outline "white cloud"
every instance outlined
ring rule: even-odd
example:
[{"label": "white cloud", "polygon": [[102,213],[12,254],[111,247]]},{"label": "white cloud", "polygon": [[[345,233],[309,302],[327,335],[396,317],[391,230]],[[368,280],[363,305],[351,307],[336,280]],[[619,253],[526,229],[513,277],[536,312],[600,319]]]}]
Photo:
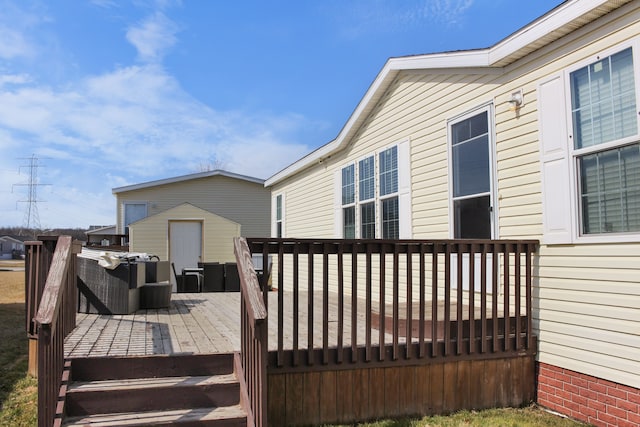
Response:
[{"label": "white cloud", "polygon": [[33,56],[34,52],[34,48],[26,39],[23,34],[8,28],[0,28],[0,40],[3,40],[0,44],[0,58],[5,59],[12,59],[23,56],[28,57]]},{"label": "white cloud", "polygon": [[26,74],[7,74],[5,75],[0,75],[0,89],[2,86],[11,84],[15,85],[27,83],[32,79]]},{"label": "white cloud", "polygon": [[340,13],[336,14],[342,22],[342,33],[349,38],[361,38],[373,33],[377,34],[384,33],[400,32],[420,26],[435,24],[448,26],[458,24],[472,5],[474,0],[410,0],[399,2],[391,0],[364,0],[353,3],[345,9],[343,2],[337,3]]},{"label": "white cloud", "polygon": [[31,5],[27,8],[23,8],[14,2],[0,0],[0,35],[0,59],[9,60],[20,58],[33,58],[37,53],[37,46],[32,38],[33,30],[41,23],[48,20],[45,14],[35,5]]},{"label": "white cloud", "polygon": [[424,17],[446,25],[453,25],[459,23],[460,19],[473,4],[473,0],[427,0],[424,7]]},{"label": "white cloud", "polygon": [[[121,67],[110,73],[90,77],[62,88],[54,88],[27,81],[21,86],[0,88],[0,127],[8,143],[20,140],[22,146],[46,159],[48,179],[53,185],[54,197],[45,205],[47,214],[66,219],[82,218],[81,209],[89,217],[91,210],[83,207],[93,207],[94,213],[106,208],[114,216],[111,188],[133,183],[196,172],[202,164],[221,163],[226,170],[262,178],[267,178],[309,151],[309,146],[291,141],[296,132],[312,124],[299,115],[276,115],[259,112],[237,111],[220,112],[208,107],[184,92],[176,80],[157,65]],[[0,202],[0,213],[14,207]],[[104,216],[99,216],[90,223],[104,223]],[[43,225],[45,215],[41,214]]]},{"label": "white cloud", "polygon": [[169,19],[161,11],[156,11],[154,14],[148,17],[138,24],[129,28],[126,35],[127,40],[137,49],[139,58],[144,62],[157,62],[161,61],[168,50],[174,46],[177,41],[176,35],[179,30],[177,25]]},{"label": "white cloud", "polygon": [[91,0],[90,2],[95,5],[99,7],[106,8],[104,9],[114,8],[118,7],[118,3],[114,0]]},{"label": "white cloud", "polygon": [[[90,163],[103,162],[105,158],[136,171],[141,176],[158,174],[159,169],[177,170],[181,167],[166,167],[163,161],[173,159],[183,164],[202,160],[194,158],[194,153],[208,153],[209,157],[219,157],[215,149],[222,148],[226,158],[233,159],[234,155],[229,146],[242,145],[260,146],[261,144],[290,146],[289,136],[308,124],[303,117],[292,115],[281,117],[249,112],[218,112],[201,103],[183,91],[177,81],[156,65],[125,67],[104,75],[88,78],[78,84],[58,90],[34,84],[0,92],[0,127],[27,135],[34,143],[42,145],[52,157],[61,158],[63,153],[68,152],[91,156]],[[251,169],[264,175],[274,171],[273,161],[260,167]],[[242,163],[230,160],[234,165]]]},{"label": "white cloud", "polygon": [[[0,68],[0,147],[5,155],[0,156],[0,217],[4,225],[21,225],[25,206],[15,204],[25,193],[11,193],[11,185],[25,179],[16,173],[21,158],[34,154],[42,160],[41,182],[52,184],[41,192],[40,221],[43,227],[75,226],[85,227],[91,224],[115,223],[115,201],[110,189],[120,186],[196,172],[205,164],[221,165],[229,171],[262,178],[267,178],[308,152],[310,147],[296,141],[296,136],[307,128],[318,125],[297,114],[277,114],[261,111],[219,111],[201,102],[183,89],[179,82],[161,64],[162,58],[176,42],[177,26],[160,12],[153,12],[149,17],[127,31],[126,37],[138,50],[141,63],[114,67],[108,72],[80,77],[57,85],[45,83],[29,68],[7,71]],[[109,1],[93,2],[99,6],[112,7]]]}]

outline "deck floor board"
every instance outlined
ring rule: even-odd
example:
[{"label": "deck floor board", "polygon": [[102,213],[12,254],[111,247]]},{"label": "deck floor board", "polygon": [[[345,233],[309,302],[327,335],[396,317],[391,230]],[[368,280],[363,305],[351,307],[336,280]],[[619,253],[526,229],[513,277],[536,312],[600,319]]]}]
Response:
[{"label": "deck floor board", "polygon": [[[65,356],[70,357],[124,356],[164,354],[204,354],[240,352],[240,292],[227,293],[172,293],[171,307],[159,309],[142,309],[131,315],[78,314],[76,327],[65,341]],[[294,349],[293,294],[285,291],[283,303],[285,309],[283,313],[283,350]],[[307,348],[309,319],[308,293],[300,292],[299,298],[298,349]],[[323,316],[323,301],[320,293],[313,293],[313,344],[315,348],[323,348],[322,320]],[[327,317],[329,321],[328,347],[338,347],[338,299],[336,294],[330,294]],[[278,297],[277,292],[270,292],[269,300],[269,350],[278,350],[277,331],[278,320],[277,311]],[[345,297],[343,312],[343,347],[350,347],[352,342],[352,316],[351,297]],[[364,346],[366,342],[365,301],[357,300],[356,315],[358,325],[355,338],[358,346]],[[371,345],[377,345],[379,341],[379,331],[371,329]],[[425,318],[430,319],[431,301],[426,301]],[[389,333],[384,333],[385,343],[390,344],[394,337]],[[418,319],[418,310],[416,306],[412,319]],[[372,311],[378,311],[378,304],[373,302]],[[401,344],[405,339],[401,335],[398,340]],[[391,314],[391,307],[387,307],[387,315]],[[455,318],[455,308],[450,315]],[[415,333],[413,340],[418,339]]]}]

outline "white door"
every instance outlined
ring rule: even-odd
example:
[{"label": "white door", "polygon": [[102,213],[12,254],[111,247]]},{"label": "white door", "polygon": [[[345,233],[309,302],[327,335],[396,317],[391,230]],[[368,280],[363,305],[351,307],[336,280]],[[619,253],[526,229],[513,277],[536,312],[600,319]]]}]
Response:
[{"label": "white door", "polygon": [[[169,260],[175,267],[176,274],[180,275],[184,267],[197,267],[197,263],[201,261],[202,251],[202,221],[169,221]],[[177,290],[174,276],[172,270],[171,277],[172,288],[174,292]]]}]

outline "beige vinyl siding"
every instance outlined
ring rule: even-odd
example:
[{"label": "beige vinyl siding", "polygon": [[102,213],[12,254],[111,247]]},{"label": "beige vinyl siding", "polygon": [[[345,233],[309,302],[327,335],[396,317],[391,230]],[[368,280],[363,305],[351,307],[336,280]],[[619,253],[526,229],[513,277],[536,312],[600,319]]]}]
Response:
[{"label": "beige vinyl siding", "polygon": [[202,258],[203,262],[235,262],[233,247],[233,238],[241,235],[241,225],[211,213],[189,204],[183,204],[136,222],[130,225],[131,241],[131,250],[137,252],[144,252],[157,255],[161,260],[168,260],[169,228],[169,222],[183,220],[198,221],[202,222],[203,238],[203,245]]},{"label": "beige vinyl siding", "polygon": [[184,203],[188,202],[200,208],[241,224],[243,236],[260,237],[270,236],[270,191],[264,188],[261,184],[219,175],[208,177],[188,180],[123,192],[117,194],[118,210],[118,225],[120,231],[123,215],[123,202],[130,201],[147,201],[147,216],[151,216]]},{"label": "beige vinyl siding", "polygon": [[[333,175],[329,174],[322,165],[317,165],[302,173],[303,181],[296,182],[282,190],[277,187],[272,190],[274,194],[284,193],[284,225],[283,236],[302,238],[308,237],[327,236],[333,237],[333,208],[334,190]],[[327,219],[328,209],[330,210],[331,218]],[[305,182],[312,182],[313,186],[309,187]]]},{"label": "beige vinyl siding", "polygon": [[[622,42],[640,36],[640,3],[633,2],[500,70],[473,70],[466,75],[464,69],[431,72],[427,71],[400,72],[346,148],[305,171],[276,184],[273,193],[285,192],[287,196],[287,237],[334,237],[334,194],[333,173],[343,167],[386,146],[405,140],[411,143],[412,217],[413,239],[450,238],[449,165],[447,143],[447,121],[491,101],[494,105],[496,170],[497,238],[514,239],[542,239],[542,195],[537,91],[540,81]],[[579,244],[542,246],[534,262],[534,323],[540,344],[538,357],[540,361],[635,387],[640,387],[640,243]],[[522,88],[524,94],[524,106],[517,111],[510,110],[507,101],[512,93]]]},{"label": "beige vinyl siding", "polygon": [[[635,387],[640,387],[640,244],[578,244],[570,245],[542,246],[534,272],[538,276],[534,293],[534,320],[540,343],[538,357],[540,361]],[[531,149],[515,147],[519,155],[502,157],[499,150],[500,237],[542,237],[539,167],[538,153],[537,132],[532,132],[529,117],[537,118],[537,94],[535,89],[539,81],[572,65],[640,34],[640,27],[637,23],[640,14],[636,3],[635,7],[627,7],[604,18],[594,26],[585,28],[534,54],[535,60],[529,58],[526,64],[514,63],[510,75],[526,69],[528,73],[514,80],[514,87],[523,87],[525,91],[525,104],[517,121],[526,119],[520,137],[516,128],[507,132],[513,136],[504,145],[513,144],[513,140],[521,141],[526,138]],[[509,119],[509,111],[497,116],[497,121]],[[513,179],[518,181],[508,191],[506,182]],[[528,214],[516,212],[528,206]],[[502,141],[502,135],[498,132],[498,148]],[[536,63],[546,64],[537,68]]]}]

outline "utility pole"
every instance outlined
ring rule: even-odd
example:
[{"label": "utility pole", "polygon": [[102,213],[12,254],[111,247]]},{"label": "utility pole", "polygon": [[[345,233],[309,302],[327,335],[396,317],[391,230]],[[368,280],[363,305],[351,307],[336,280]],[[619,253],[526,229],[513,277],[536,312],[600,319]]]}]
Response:
[{"label": "utility pole", "polygon": [[19,173],[23,168],[28,170],[29,174],[29,179],[27,183],[14,184],[14,186],[24,186],[28,187],[28,191],[27,200],[21,200],[16,203],[25,203],[27,204],[21,232],[22,231],[35,229],[38,230],[41,228],[38,210],[38,202],[42,202],[42,200],[38,200],[37,193],[38,187],[51,184],[40,184],[38,181],[38,168],[42,167],[39,162],[39,158],[34,155],[26,158],[20,158],[28,163],[19,167]]}]

